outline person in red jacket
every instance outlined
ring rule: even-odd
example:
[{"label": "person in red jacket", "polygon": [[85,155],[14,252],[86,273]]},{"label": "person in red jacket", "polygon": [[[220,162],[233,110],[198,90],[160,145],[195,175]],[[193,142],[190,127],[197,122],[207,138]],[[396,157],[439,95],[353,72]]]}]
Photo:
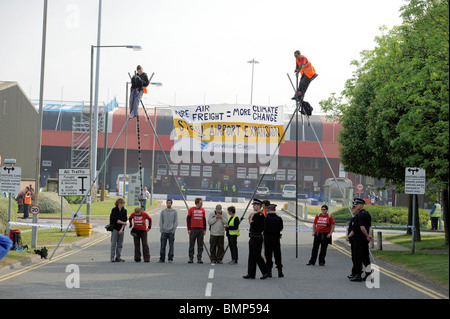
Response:
[{"label": "person in red jacket", "polygon": [[335,222],[333,217],[328,212],[328,206],[324,204],[321,208],[321,213],[316,216],[314,221],[313,226],[312,236],[314,237],[313,246],[312,250],[311,257],[307,265],[314,265],[317,259],[318,251],[320,246],[319,263],[320,267],[325,265],[325,258],[328,245],[332,243],[332,234],[334,230],[335,226]]},{"label": "person in red jacket", "polygon": [[189,249],[188,251],[189,255],[189,259],[188,263],[193,263],[195,241],[197,241],[197,259],[198,263],[202,263],[202,257],[204,241],[204,236],[206,233],[206,222],[205,211],[202,207],[203,202],[201,198],[195,198],[195,206],[190,208],[188,211],[187,219],[186,220],[189,237]]},{"label": "person in red jacket", "polygon": [[[141,253],[140,246],[142,240],[142,251],[144,262],[150,262],[150,255],[147,236],[147,232],[151,229],[152,224],[152,220],[150,216],[146,212],[142,212],[140,207],[136,207],[134,211],[129,218],[130,228],[132,228],[131,233],[133,237],[135,250],[134,253],[134,259],[137,263],[141,261]],[[148,227],[146,221],[146,220],[148,220]]]}]

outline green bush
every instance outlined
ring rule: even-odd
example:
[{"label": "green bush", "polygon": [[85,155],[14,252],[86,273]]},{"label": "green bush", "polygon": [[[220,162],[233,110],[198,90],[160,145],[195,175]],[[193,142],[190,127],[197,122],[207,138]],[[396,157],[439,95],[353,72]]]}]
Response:
[{"label": "green bush", "polygon": [[[8,220],[8,216],[9,198],[1,197],[0,198],[0,234],[4,234],[5,233]],[[16,202],[13,198],[11,201],[11,221],[16,221],[17,219],[17,215],[18,207]]]},{"label": "green bush", "polygon": [[[61,198],[58,193],[52,192],[39,192],[39,200],[38,204],[40,208],[40,214],[61,214]],[[63,199],[63,214],[71,214],[71,206],[64,197]]]},{"label": "green bush", "polygon": [[[384,206],[376,205],[374,206],[366,205],[365,208],[370,214],[372,218],[372,223],[381,224],[398,225],[402,225],[404,226],[408,224],[408,207],[400,207]],[[342,221],[349,221],[352,217],[348,209],[349,208],[341,208],[332,214],[335,220]],[[423,209],[419,209],[419,221],[421,225],[426,226],[429,220],[429,213]]]},{"label": "green bush", "polygon": [[80,204],[83,198],[83,196],[64,196],[64,197],[68,202],[70,204]]}]

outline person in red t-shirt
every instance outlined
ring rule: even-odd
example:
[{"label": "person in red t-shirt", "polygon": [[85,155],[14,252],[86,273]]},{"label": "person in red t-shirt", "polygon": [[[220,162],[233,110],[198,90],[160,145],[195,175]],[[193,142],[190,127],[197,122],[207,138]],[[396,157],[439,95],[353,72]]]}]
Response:
[{"label": "person in red t-shirt", "polygon": [[195,241],[197,241],[197,259],[198,263],[202,263],[202,256],[204,241],[204,236],[206,233],[206,222],[205,211],[202,207],[203,202],[201,198],[195,198],[195,206],[190,208],[188,211],[187,220],[186,218],[188,232],[189,236],[189,249],[188,251],[189,255],[189,259],[188,263],[193,263]]},{"label": "person in red t-shirt", "polygon": [[[140,207],[136,207],[134,211],[129,218],[130,228],[132,228],[131,233],[133,237],[135,250],[134,255],[134,259],[137,263],[141,261],[141,253],[140,246],[142,240],[142,251],[144,262],[150,262],[150,255],[147,237],[147,233],[151,228],[152,224],[152,220],[150,216],[146,212],[142,212]],[[148,220],[148,227],[146,221],[146,220]]]},{"label": "person in red t-shirt", "polygon": [[335,222],[333,217],[328,213],[328,206],[324,204],[321,208],[321,213],[316,216],[314,221],[312,235],[314,238],[312,252],[311,257],[307,265],[315,265],[317,258],[319,248],[320,246],[319,263],[320,267],[325,265],[325,258],[328,244],[331,244],[332,234],[334,230],[335,226]]}]

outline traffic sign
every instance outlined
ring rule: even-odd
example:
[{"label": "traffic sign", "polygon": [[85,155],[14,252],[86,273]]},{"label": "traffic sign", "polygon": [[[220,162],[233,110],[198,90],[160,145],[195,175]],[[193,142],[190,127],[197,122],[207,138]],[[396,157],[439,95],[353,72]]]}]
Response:
[{"label": "traffic sign", "polygon": [[21,173],[21,167],[3,166],[0,169],[0,192],[13,193],[17,194],[20,193]]},{"label": "traffic sign", "polygon": [[90,188],[91,183],[90,178],[90,169],[59,169],[58,192],[59,196],[82,196],[86,195]]},{"label": "traffic sign", "polygon": [[38,215],[40,212],[40,207],[37,205],[32,205],[30,208],[30,212],[34,215]]},{"label": "traffic sign", "polygon": [[362,194],[364,192],[363,189],[364,189],[363,184],[358,184],[356,188],[356,193]]},{"label": "traffic sign", "polygon": [[408,194],[416,194],[421,195],[425,194],[425,181],[426,171],[423,169],[416,167],[408,167],[406,168],[405,169],[405,193]]}]

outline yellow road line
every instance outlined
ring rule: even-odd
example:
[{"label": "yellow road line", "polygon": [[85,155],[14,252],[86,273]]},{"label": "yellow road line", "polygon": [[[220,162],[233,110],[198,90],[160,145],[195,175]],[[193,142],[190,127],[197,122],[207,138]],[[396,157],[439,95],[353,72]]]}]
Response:
[{"label": "yellow road line", "polygon": [[[436,299],[448,299],[448,297],[411,280],[397,274],[393,272],[383,268],[377,265],[377,266],[381,273],[385,274],[385,275],[398,281],[430,297]],[[337,245],[332,245],[333,248],[350,257],[352,256],[347,250],[341,247],[337,247]]]},{"label": "yellow road line", "polygon": [[111,236],[107,234],[103,236],[90,242],[83,245],[79,248],[74,249],[64,253],[51,259],[46,259],[36,264],[30,265],[7,274],[0,276],[0,282],[13,278],[30,271],[41,267],[69,256],[87,248],[96,244],[104,240],[105,239]]}]

